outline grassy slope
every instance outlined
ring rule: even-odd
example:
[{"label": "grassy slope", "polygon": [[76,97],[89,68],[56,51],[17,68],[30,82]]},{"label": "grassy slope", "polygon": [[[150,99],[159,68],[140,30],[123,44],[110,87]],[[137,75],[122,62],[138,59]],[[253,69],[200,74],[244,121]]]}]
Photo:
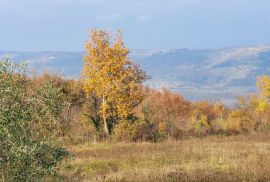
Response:
[{"label": "grassy slope", "polygon": [[76,156],[62,172],[62,178],[66,181],[146,181],[244,181],[270,181],[270,135],[257,135],[253,136],[240,136],[217,138],[219,137],[209,137],[201,139],[191,139],[180,141],[170,141],[162,143],[134,143],[106,144],[104,143],[92,145],[68,146],[69,150]]}]

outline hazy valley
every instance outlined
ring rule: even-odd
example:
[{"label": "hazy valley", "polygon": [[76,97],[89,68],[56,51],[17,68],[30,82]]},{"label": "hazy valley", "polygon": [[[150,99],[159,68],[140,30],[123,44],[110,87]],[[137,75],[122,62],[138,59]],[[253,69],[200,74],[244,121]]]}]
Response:
[{"label": "hazy valley", "polygon": [[[256,78],[261,75],[270,74],[270,46],[256,46],[252,47],[226,48],[209,50],[191,50],[187,49],[161,50],[152,51],[148,50],[132,50],[130,58],[133,62],[141,65],[144,70],[152,77],[146,84],[154,88],[166,87],[173,91],[181,94],[191,100],[205,100],[214,101],[219,99],[226,104],[231,106],[235,104],[236,97],[240,95],[246,95],[250,93],[256,92]],[[26,52],[0,51],[0,57],[8,56],[16,61],[27,61],[31,69],[38,72],[46,70],[55,72],[63,75],[69,78],[79,78],[79,74],[82,68],[83,62],[83,52]]]}]

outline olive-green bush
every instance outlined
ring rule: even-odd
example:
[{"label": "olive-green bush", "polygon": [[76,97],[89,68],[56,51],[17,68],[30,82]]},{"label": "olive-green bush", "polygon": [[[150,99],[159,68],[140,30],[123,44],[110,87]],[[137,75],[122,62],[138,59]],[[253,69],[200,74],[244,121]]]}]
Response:
[{"label": "olive-green bush", "polygon": [[53,87],[49,81],[37,87],[27,74],[26,65],[13,63],[8,60],[2,60],[0,63],[0,181],[39,181],[45,176],[56,172],[59,162],[69,154],[65,149],[58,146],[54,143],[50,135],[58,124],[56,122],[61,113],[63,106],[59,100],[61,97],[61,91],[58,87]]}]

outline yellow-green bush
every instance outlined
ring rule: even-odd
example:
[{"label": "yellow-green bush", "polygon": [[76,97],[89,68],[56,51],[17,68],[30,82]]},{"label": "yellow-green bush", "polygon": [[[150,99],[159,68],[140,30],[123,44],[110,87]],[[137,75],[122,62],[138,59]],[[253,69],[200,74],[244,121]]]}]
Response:
[{"label": "yellow-green bush", "polygon": [[114,129],[113,138],[118,141],[156,141],[158,137],[158,132],[154,125],[146,121],[142,120],[137,120],[139,121],[122,121],[118,124],[116,126]]}]

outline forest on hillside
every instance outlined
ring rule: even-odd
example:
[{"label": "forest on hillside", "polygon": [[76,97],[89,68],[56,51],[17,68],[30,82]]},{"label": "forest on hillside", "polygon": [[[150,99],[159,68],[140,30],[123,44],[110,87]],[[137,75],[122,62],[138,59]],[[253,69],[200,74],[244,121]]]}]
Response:
[{"label": "forest on hillside", "polygon": [[[216,137],[235,137],[257,133],[270,133],[270,108],[269,104],[270,92],[270,77],[263,75],[257,80],[258,93],[245,97],[239,95],[237,107],[230,107],[226,106],[218,100],[214,102],[204,101],[189,101],[179,94],[173,93],[165,88],[158,90],[146,87],[143,83],[152,78],[140,66],[129,60],[129,49],[125,46],[120,31],[113,35],[105,31],[96,29],[91,31],[89,40],[85,46],[87,53],[84,57],[84,65],[82,69],[80,79],[68,79],[53,73],[45,73],[38,75],[30,74],[26,64],[18,64],[7,58],[1,58],[0,67],[0,181],[34,181],[54,179],[63,166],[75,157],[74,153],[79,149],[73,146],[80,146],[84,144],[98,144],[115,143],[137,143],[133,145],[141,147],[147,151],[152,149],[143,146],[143,141],[155,144],[163,150],[162,144],[174,147],[173,141],[177,143],[191,138],[195,140],[199,138]],[[114,172],[112,166],[102,166],[96,165],[97,171],[104,168]],[[95,153],[98,148],[93,148],[91,152]],[[125,146],[120,146],[125,152]],[[188,144],[192,149],[192,143]],[[207,178],[201,178],[203,182]],[[222,179],[218,177],[213,179]]]}]

